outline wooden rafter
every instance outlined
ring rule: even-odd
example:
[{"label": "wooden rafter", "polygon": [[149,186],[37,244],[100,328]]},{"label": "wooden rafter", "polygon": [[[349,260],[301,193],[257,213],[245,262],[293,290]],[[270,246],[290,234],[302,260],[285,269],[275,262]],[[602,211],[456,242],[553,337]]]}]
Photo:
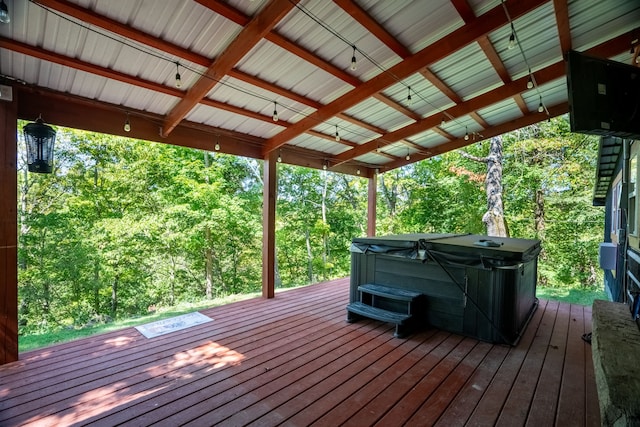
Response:
[{"label": "wooden rafter", "polygon": [[256,45],[296,4],[298,0],[272,0],[263,10],[246,25],[240,33],[216,59],[172,110],[168,114],[162,128],[162,135],[168,135],[177,125],[206,95],[217,83],[221,79],[230,72],[238,61]]},{"label": "wooden rafter", "polygon": [[559,38],[560,40],[560,46],[563,57],[572,47],[572,42],[570,28],[568,6],[568,0],[553,0],[554,7]]},{"label": "wooden rafter", "polygon": [[[368,152],[428,130],[438,125],[442,116],[438,113],[425,118],[420,121],[386,134],[379,138],[360,145],[335,157],[336,164],[347,162]],[[516,97],[526,90],[526,83],[528,79],[528,74],[518,79],[493,90],[451,107],[444,111],[447,117],[455,119],[475,112],[510,97]],[[628,49],[628,41],[632,31],[614,38],[587,50],[588,54],[601,57],[610,57]],[[536,72],[536,78],[539,84],[547,83],[563,76],[565,71],[565,61],[560,61]],[[483,130],[483,135],[487,134],[490,129]],[[523,114],[529,116],[529,111]],[[509,130],[518,129],[515,127]]]},{"label": "wooden rafter", "polygon": [[[271,138],[266,145],[264,155],[274,150],[319,123],[327,120],[342,111],[383,90],[393,84],[399,79],[403,79],[442,58],[454,51],[463,47],[507,23],[507,19],[501,6],[497,6],[483,15],[481,19],[477,19],[448,35],[446,39],[439,40],[392,67],[386,72],[380,74],[330,103]],[[512,20],[545,3],[545,0],[528,0],[515,3],[510,11]]]},{"label": "wooden rafter", "polygon": [[[497,135],[501,135],[515,129],[534,124],[541,121],[541,113],[535,111],[524,116],[497,126],[492,127],[483,131],[483,138],[487,139]],[[431,148],[429,154],[419,154],[411,158],[412,162],[423,160],[450,151],[464,147],[473,143],[463,138],[457,138],[457,139],[436,147]],[[555,117],[566,113],[569,108],[568,103],[565,102],[555,106],[548,107],[549,113],[549,117]],[[408,162],[403,159],[399,159],[394,162],[385,165],[387,171],[406,165]],[[547,117],[545,113],[544,117]]]}]

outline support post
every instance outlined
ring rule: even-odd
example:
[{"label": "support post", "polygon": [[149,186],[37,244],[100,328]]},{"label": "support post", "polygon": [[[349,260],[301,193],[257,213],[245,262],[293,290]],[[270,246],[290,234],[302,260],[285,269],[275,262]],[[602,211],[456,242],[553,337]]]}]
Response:
[{"label": "support post", "polygon": [[17,306],[17,170],[16,166],[17,158],[17,100],[11,101],[0,101],[0,364],[4,364],[18,360],[18,329]]},{"label": "support post", "polygon": [[275,254],[275,224],[277,189],[277,151],[271,151],[264,160],[263,167],[263,221],[262,286],[262,294],[264,298],[274,298],[275,294],[275,267],[276,263]]},{"label": "support post", "polygon": [[377,173],[375,173],[368,179],[368,193],[367,216],[367,237],[374,237],[376,234],[376,216],[377,194]]}]

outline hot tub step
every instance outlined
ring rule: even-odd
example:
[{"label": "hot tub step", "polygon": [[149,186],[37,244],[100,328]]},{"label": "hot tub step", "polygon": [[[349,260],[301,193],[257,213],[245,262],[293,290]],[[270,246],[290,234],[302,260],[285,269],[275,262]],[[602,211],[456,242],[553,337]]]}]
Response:
[{"label": "hot tub step", "polygon": [[401,313],[391,311],[365,304],[361,302],[354,302],[347,305],[348,316],[346,321],[353,322],[362,317],[364,317],[380,321],[396,324],[396,329],[394,336],[402,338],[408,335],[408,324],[412,321],[413,315]]},{"label": "hot tub step", "polygon": [[423,295],[421,293],[410,290],[391,287],[374,284],[363,284],[358,287],[358,291],[394,300],[412,302]]}]

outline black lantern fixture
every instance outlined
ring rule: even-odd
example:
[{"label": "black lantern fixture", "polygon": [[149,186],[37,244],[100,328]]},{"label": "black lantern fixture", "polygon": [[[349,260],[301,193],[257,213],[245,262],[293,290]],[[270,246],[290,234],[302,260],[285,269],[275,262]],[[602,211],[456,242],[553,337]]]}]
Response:
[{"label": "black lantern fixture", "polygon": [[40,116],[34,123],[29,123],[23,127],[23,132],[26,143],[28,168],[29,172],[40,173],[51,173],[53,166],[53,152],[56,134],[55,130],[51,127],[45,124]]},{"label": "black lantern fixture", "polygon": [[0,0],[0,23],[10,23],[10,17],[9,13],[8,8],[4,0]]}]

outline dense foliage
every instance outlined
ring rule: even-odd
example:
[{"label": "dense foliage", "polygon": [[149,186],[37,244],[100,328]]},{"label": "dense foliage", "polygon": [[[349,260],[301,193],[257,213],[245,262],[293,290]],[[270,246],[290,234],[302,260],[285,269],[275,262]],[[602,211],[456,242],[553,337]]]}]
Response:
[{"label": "dense foliage", "polygon": [[[261,289],[262,163],[251,159],[59,128],[55,169],[52,175],[28,174],[22,160],[19,166],[19,311],[21,334],[45,332],[60,327],[80,327],[90,323],[141,314],[162,306]],[[600,283],[596,273],[597,243],[602,239],[603,211],[590,205],[597,150],[597,139],[569,133],[566,119],[557,119],[504,136],[504,194],[506,218],[512,237],[541,238],[544,250],[540,266],[540,285],[589,287]],[[349,241],[366,233],[366,179],[278,164],[277,276],[278,286],[293,286],[349,275]],[[485,166],[453,152],[378,176],[378,234],[413,232],[460,232],[485,233],[481,219],[487,203],[483,188]],[[488,142],[471,145],[464,150],[475,156],[485,156]],[[543,200],[543,216],[534,214]]]}]

